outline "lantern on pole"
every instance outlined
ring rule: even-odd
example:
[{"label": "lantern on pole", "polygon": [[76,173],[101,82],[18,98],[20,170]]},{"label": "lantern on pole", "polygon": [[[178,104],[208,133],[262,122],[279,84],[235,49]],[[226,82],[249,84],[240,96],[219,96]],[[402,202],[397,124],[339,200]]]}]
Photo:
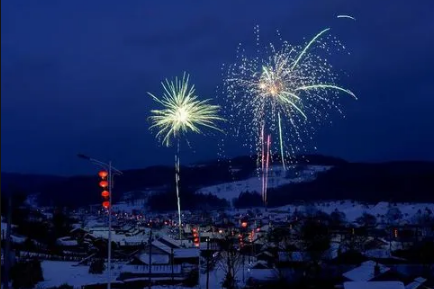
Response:
[{"label": "lantern on pole", "polygon": [[193,228],[192,230],[193,234],[193,242],[195,247],[199,247],[200,244],[199,233],[197,228]]},{"label": "lantern on pole", "polygon": [[108,209],[110,206],[110,199],[109,184],[108,175],[109,175],[107,171],[103,170],[98,173],[100,180],[99,185],[103,190],[101,193],[101,195],[103,199],[102,206],[106,209]]}]

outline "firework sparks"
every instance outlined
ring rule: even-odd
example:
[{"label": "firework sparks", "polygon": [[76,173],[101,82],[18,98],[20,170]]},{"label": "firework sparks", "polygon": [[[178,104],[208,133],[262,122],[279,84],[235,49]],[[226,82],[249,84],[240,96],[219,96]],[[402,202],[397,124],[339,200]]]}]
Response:
[{"label": "firework sparks", "polygon": [[217,114],[219,110],[219,106],[209,104],[209,99],[203,100],[199,100],[195,92],[195,87],[189,83],[189,76],[184,73],[182,79],[175,78],[174,82],[167,80],[162,83],[164,93],[161,99],[150,93],[148,93],[153,99],[164,107],[163,109],[150,111],[154,115],[150,117],[153,124],[150,128],[158,128],[157,138],[162,138],[163,145],[170,146],[172,138],[176,138],[189,131],[197,133],[201,133],[201,126],[219,130],[215,125],[215,121],[222,120]]},{"label": "firework sparks", "polygon": [[357,20],[353,17],[349,15],[338,15],[337,18],[345,18],[350,19],[355,21]]},{"label": "firework sparks", "polygon": [[[267,172],[263,175],[263,192],[267,187],[267,175],[270,152],[272,150],[271,135],[277,133],[276,150],[280,150],[280,159],[285,170],[285,161],[301,149],[303,135],[309,135],[314,130],[313,123],[322,121],[328,117],[330,111],[334,109],[341,113],[338,103],[341,94],[347,94],[356,99],[355,93],[336,84],[338,78],[327,59],[318,51],[329,53],[332,47],[344,47],[336,40],[327,34],[331,29],[327,28],[317,33],[306,45],[296,46],[284,41],[278,50],[272,43],[263,50],[258,44],[258,56],[252,57],[244,55],[244,50],[239,53],[239,61],[229,67],[225,80],[229,115],[233,116],[234,124],[246,123],[253,140],[254,146],[260,158],[262,170]],[[266,141],[265,135],[271,136]],[[266,191],[263,197],[266,201]],[[256,30],[257,35],[260,30]]]},{"label": "firework sparks", "polygon": [[196,94],[194,85],[190,85],[188,76],[185,72],[181,80],[177,78],[173,81],[166,80],[162,84],[164,92],[161,99],[150,93],[148,93],[155,101],[163,106],[163,109],[155,110],[151,110],[152,115],[150,118],[153,123],[151,127],[158,129],[156,137],[162,140],[163,145],[170,146],[173,139],[177,139],[177,151],[175,155],[175,178],[177,201],[179,229],[180,238],[182,241],[182,224],[179,185],[180,175],[179,140],[182,134],[189,132],[202,133],[201,127],[205,127],[217,130],[221,130],[214,123],[223,119],[218,116],[219,106],[210,104],[210,99],[200,100]]}]

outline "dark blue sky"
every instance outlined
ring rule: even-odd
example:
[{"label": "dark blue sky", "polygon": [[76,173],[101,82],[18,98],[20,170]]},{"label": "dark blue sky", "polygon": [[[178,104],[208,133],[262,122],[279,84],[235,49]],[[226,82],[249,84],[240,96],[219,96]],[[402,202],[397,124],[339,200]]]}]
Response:
[{"label": "dark blue sky", "polygon": [[[337,117],[333,125],[321,128],[314,141],[320,153],[329,154],[356,161],[382,161],[398,159],[419,159],[434,160],[434,9],[434,0],[375,0],[353,1],[346,0],[212,1],[113,1],[42,1],[1,1],[1,167],[2,171],[67,174],[86,172],[91,168],[75,158],[76,152],[84,152],[102,159],[112,159],[121,168],[143,167],[154,164],[172,164],[173,150],[160,147],[148,129],[147,117],[154,104],[145,92],[160,92],[160,81],[167,77],[179,75],[185,70],[190,73],[200,95],[215,98],[215,87],[221,83],[221,64],[233,61],[238,42],[254,43],[253,27],[260,24],[262,36],[274,35],[278,28],[285,39],[293,43],[301,43],[304,37],[310,37],[326,26],[331,26],[333,34],[345,43],[352,55],[336,60],[335,67],[346,71],[350,76],[343,79],[343,84],[358,94],[359,100],[345,102],[345,119]],[[216,137],[192,138],[196,153],[188,152],[184,155],[185,162],[217,158]],[[348,14],[358,18],[356,22],[346,19],[336,19],[337,14]],[[232,149],[227,154],[247,154],[246,150]]]}]

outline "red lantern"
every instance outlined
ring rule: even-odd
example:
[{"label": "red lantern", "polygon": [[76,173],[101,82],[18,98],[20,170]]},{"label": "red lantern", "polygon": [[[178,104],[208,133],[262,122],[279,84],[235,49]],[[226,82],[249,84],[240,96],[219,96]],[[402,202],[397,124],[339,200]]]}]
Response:
[{"label": "red lantern", "polygon": [[107,190],[104,190],[101,194],[101,196],[105,198],[109,197],[110,194],[109,193]]},{"label": "red lantern", "polygon": [[193,236],[193,240],[194,246],[199,247],[200,244],[199,231],[197,228],[192,228]]},{"label": "red lantern", "polygon": [[108,181],[102,180],[104,181],[102,181],[99,183],[100,187],[104,188],[108,187]]},{"label": "red lantern", "polygon": [[241,225],[244,229],[245,228],[247,227],[247,222],[242,222]]},{"label": "red lantern", "polygon": [[108,172],[106,171],[100,171],[98,175],[103,179],[104,179],[108,176]]},{"label": "red lantern", "polygon": [[102,206],[106,209],[108,209],[110,205],[110,202],[108,201],[104,201],[102,204]]}]

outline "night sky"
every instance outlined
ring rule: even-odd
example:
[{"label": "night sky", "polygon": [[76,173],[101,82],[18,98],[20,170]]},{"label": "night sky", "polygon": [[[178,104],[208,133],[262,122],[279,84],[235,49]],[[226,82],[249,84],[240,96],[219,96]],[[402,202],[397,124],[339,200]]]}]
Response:
[{"label": "night sky", "polygon": [[[161,147],[149,130],[149,110],[156,106],[146,92],[161,92],[160,81],[188,70],[202,98],[215,98],[216,87],[222,83],[222,64],[234,61],[238,42],[254,44],[253,26],[259,24],[263,38],[273,38],[277,28],[290,43],[302,43],[327,26],[346,46],[352,55],[335,57],[333,65],[347,72],[340,83],[354,91],[360,100],[343,100],[345,119],[338,115],[333,118],[334,123],[320,128],[311,146],[319,147],[317,152],[341,157],[351,161],[434,160],[434,0],[384,0],[308,0],[254,1],[250,0],[188,1],[113,1],[43,1],[1,1],[1,171],[68,175],[92,171],[92,167],[76,158],[77,153],[82,152],[103,160],[112,159],[119,168],[137,168],[158,164],[172,164],[174,150]],[[217,158],[218,135],[191,137],[193,149],[183,152],[184,163]],[[248,150],[228,145],[227,156],[249,154]],[[357,21],[335,18],[340,14],[353,15]]]}]

